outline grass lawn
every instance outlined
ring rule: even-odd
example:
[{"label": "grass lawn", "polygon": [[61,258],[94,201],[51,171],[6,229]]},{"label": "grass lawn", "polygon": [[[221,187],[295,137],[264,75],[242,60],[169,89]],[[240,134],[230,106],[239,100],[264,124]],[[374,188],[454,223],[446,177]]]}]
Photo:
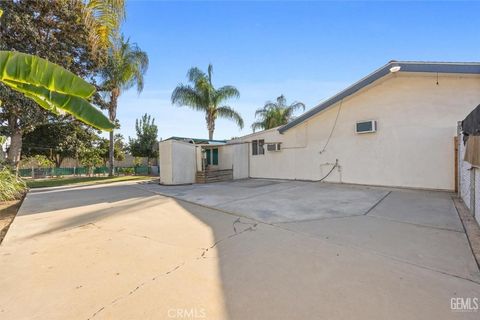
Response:
[{"label": "grass lawn", "polygon": [[28,187],[31,188],[52,187],[68,185],[76,184],[87,185],[108,183],[126,181],[146,180],[150,180],[154,178],[149,176],[123,176],[113,177],[103,176],[101,177],[70,177],[62,178],[64,177],[57,178],[53,178],[37,180],[27,180],[26,182]]}]

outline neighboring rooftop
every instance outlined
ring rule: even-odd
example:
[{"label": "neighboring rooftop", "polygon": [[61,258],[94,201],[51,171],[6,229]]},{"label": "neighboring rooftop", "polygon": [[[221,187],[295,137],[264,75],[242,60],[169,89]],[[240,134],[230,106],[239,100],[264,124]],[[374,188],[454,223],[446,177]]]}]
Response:
[{"label": "neighboring rooftop", "polygon": [[211,145],[220,144],[226,144],[227,141],[225,140],[213,140],[197,138],[182,137],[178,137],[174,136],[164,140],[162,141],[173,140],[180,141],[195,144],[213,144]]},{"label": "neighboring rooftop", "polygon": [[393,60],[375,71],[342,91],[301,115],[278,129],[280,133],[282,133],[306,120],[331,106],[345,98],[355,93],[379,79],[391,73],[400,72],[412,72],[435,73],[446,73],[469,74],[480,74],[480,63],[476,62],[432,62],[398,61]]}]

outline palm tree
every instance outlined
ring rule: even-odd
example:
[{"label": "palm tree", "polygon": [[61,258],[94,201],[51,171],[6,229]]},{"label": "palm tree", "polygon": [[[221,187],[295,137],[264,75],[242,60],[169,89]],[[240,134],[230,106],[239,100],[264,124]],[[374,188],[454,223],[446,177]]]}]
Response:
[{"label": "palm tree", "polygon": [[209,64],[207,74],[195,67],[190,69],[187,74],[188,79],[193,85],[179,84],[174,90],[171,97],[172,104],[180,106],[188,106],[195,110],[205,112],[205,117],[210,141],[212,140],[215,127],[215,122],[217,118],[223,118],[235,121],[238,126],[242,129],[244,125],[242,117],[233,108],[223,103],[230,98],[238,98],[240,95],[238,90],[232,86],[224,86],[217,89],[213,86],[212,81],[213,66]]},{"label": "palm tree", "polygon": [[102,54],[106,52],[108,48],[112,46],[115,38],[118,34],[119,27],[125,19],[125,0],[85,0],[83,19],[85,23],[90,31],[88,36],[88,40],[91,46],[92,52],[96,57],[102,59]]},{"label": "palm tree", "polygon": [[[144,85],[144,76],[148,68],[148,55],[138,47],[136,43],[131,43],[122,36],[116,39],[112,47],[109,49],[106,64],[101,73],[103,80],[101,85],[102,91],[106,92],[109,98],[108,105],[108,109],[109,117],[112,122],[116,122],[116,116],[118,99],[122,92],[136,86],[138,93],[142,92]],[[114,132],[110,130],[109,157],[109,175],[113,176],[114,158]]]},{"label": "palm tree", "polygon": [[287,123],[293,119],[293,113],[298,109],[305,110],[305,104],[301,102],[296,101],[289,105],[288,106],[285,97],[282,95],[277,98],[275,102],[268,101],[263,108],[258,109],[255,113],[255,117],[259,117],[260,119],[252,124],[252,129],[254,132],[258,129],[265,130],[277,127],[283,125]]}]

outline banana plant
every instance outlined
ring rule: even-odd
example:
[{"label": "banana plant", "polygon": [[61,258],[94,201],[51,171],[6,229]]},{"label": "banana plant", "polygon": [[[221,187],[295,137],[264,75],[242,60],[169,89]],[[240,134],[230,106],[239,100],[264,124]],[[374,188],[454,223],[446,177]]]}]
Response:
[{"label": "banana plant", "polygon": [[33,100],[42,107],[56,114],[65,112],[70,114],[76,118],[100,130],[110,131],[114,128],[114,124],[98,109],[89,103],[88,99],[95,93],[95,87],[69,71],[60,66],[33,55],[18,52],[6,51],[0,51],[0,82],[14,90],[22,93],[27,97]]},{"label": "banana plant", "polygon": [[[58,65],[36,56],[19,52],[7,51],[0,51],[0,82],[14,90],[22,93],[27,97],[31,99],[44,108],[56,114],[67,112],[76,118],[98,129],[106,131],[110,131],[114,128],[114,124],[98,109],[92,105],[88,100],[95,92],[95,87],[69,71]],[[3,12],[0,8],[0,18]]]}]

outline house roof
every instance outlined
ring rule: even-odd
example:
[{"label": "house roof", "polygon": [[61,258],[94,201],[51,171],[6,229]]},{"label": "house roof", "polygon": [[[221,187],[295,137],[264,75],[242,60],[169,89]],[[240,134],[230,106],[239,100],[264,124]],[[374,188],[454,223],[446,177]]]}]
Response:
[{"label": "house roof", "polygon": [[397,61],[393,60],[342,91],[301,115],[277,130],[282,133],[295,126],[301,123],[320,112],[328,108],[343,99],[355,93],[376,81],[377,80],[391,73],[390,69],[394,67],[400,67],[399,72],[412,72],[435,73],[480,74],[480,63],[474,62],[468,62],[464,63],[458,62],[425,62]]},{"label": "house roof", "polygon": [[226,144],[227,141],[225,140],[213,140],[197,138],[181,137],[173,136],[169,138],[164,140],[164,141],[171,140],[181,141],[190,143],[199,144],[213,144],[211,145],[218,144]]}]

